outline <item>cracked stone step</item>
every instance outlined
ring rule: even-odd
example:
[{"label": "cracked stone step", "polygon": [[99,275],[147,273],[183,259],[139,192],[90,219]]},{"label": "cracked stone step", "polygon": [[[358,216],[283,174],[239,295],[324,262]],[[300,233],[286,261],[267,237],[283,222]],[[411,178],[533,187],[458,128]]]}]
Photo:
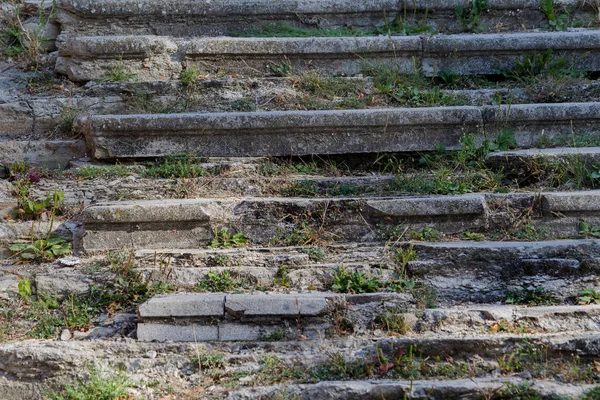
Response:
[{"label": "cracked stone step", "polygon": [[282,385],[254,388],[243,388],[233,391],[228,398],[239,400],[253,399],[259,396],[274,396],[283,393],[289,394],[299,400],[360,400],[403,399],[401,398],[440,400],[458,398],[466,400],[479,400],[488,393],[492,394],[508,387],[507,385],[523,385],[547,398],[574,398],[584,394],[596,386],[587,384],[566,384],[562,382],[543,380],[526,380],[514,377],[504,378],[477,378],[453,380],[413,380],[409,381],[389,380],[356,380],[332,382],[321,382],[314,384],[300,384]]},{"label": "cracked stone step", "polygon": [[[349,314],[372,314],[383,308],[382,303],[395,304],[403,304],[407,302],[407,296],[392,293],[386,294],[381,293],[358,295],[349,295],[321,292],[308,293],[210,294],[181,294],[157,296],[139,306],[139,322],[137,332],[138,340],[146,342],[151,341],[238,341],[259,340],[278,332],[286,338],[303,337],[315,339],[329,336],[333,326],[330,314],[342,303]],[[367,326],[368,320],[361,324]]]},{"label": "cracked stone step", "polygon": [[[274,4],[268,0],[254,1],[243,1],[221,0],[208,3],[197,0],[157,1],[141,3],[131,0],[127,1],[107,0],[98,1],[90,0],[80,1],[64,0],[59,3],[60,10],[59,19],[65,31],[104,34],[112,33],[123,34],[137,33],[186,36],[195,35],[219,35],[228,34],[232,31],[252,28],[256,29],[273,22],[283,22],[296,26],[331,28],[347,26],[370,29],[384,25],[387,17],[389,23],[398,14],[403,13],[408,23],[421,22],[426,15],[428,24],[444,32],[459,32],[463,29],[455,15],[455,7],[468,5],[464,0],[449,0],[441,1],[421,0],[410,3],[408,14],[402,5],[393,0],[372,1],[360,3],[334,0],[300,2],[293,0],[278,1]],[[494,28],[501,21],[503,30],[522,30],[523,26],[536,27],[546,27],[546,17],[539,8],[539,3],[534,0],[509,1],[505,0],[491,0],[480,16],[480,24]],[[592,20],[594,11],[589,2],[578,0],[563,0],[554,2],[554,7],[568,7],[576,13],[573,18],[577,20]]]},{"label": "cracked stone step", "polygon": [[83,215],[85,233],[82,239],[82,248],[88,252],[127,248],[163,249],[168,248],[197,248],[207,246],[214,237],[214,232],[225,226],[243,227],[243,232],[250,241],[256,244],[265,243],[291,232],[299,221],[289,220],[291,214],[300,217],[318,214],[321,228],[336,242],[351,241],[374,241],[376,234],[369,224],[376,225],[384,218],[409,222],[416,230],[428,224],[434,224],[440,230],[447,232],[478,229],[486,226],[488,213],[484,195],[461,195],[457,196],[392,197],[317,199],[271,198],[174,200],[117,202],[100,204],[88,207]]},{"label": "cracked stone step", "polygon": [[468,106],[395,109],[249,112],[124,115],[92,115],[78,118],[75,123],[75,131],[85,136],[92,156],[98,159],[144,158],[188,152],[194,149],[206,156],[292,156],[312,154],[327,154],[430,151],[442,144],[448,149],[458,149],[465,129],[483,138],[486,132],[494,134],[508,126],[514,130],[516,141],[523,147],[533,147],[541,138],[570,132],[576,127],[584,132],[600,120],[600,103],[560,103],[556,104],[530,104],[481,108]]},{"label": "cracked stone step", "polygon": [[600,280],[598,273],[600,266],[600,240],[557,240],[536,242],[475,242],[411,243],[417,254],[417,260],[409,262],[408,269],[413,276],[422,277],[423,281],[435,287],[441,299],[461,299],[481,303],[498,301],[504,298],[507,290],[531,290],[541,287],[549,294],[559,299],[577,296],[584,288],[600,288]]},{"label": "cracked stone step", "polygon": [[487,333],[493,329],[510,331],[520,333],[543,332],[594,331],[600,331],[600,305],[554,306],[530,307],[506,305],[481,305],[479,306],[459,307],[432,309],[425,309],[422,318],[418,321],[416,330],[421,333],[433,332],[438,333],[458,334]]},{"label": "cracked stone step", "polygon": [[[69,76],[73,81],[87,81],[105,78],[116,67],[143,80],[160,80],[174,78],[185,68],[198,68],[200,72],[250,76],[269,76],[274,74],[272,67],[286,63],[296,72],[315,69],[326,75],[355,75],[361,73],[370,65],[392,64],[402,72],[411,73],[417,68],[422,69],[425,75],[431,76],[442,70],[462,75],[482,75],[497,74],[499,70],[514,68],[515,61],[522,58],[524,52],[552,50],[555,57],[568,59],[571,67],[584,71],[595,70],[600,63],[600,31],[581,30],[572,32],[434,35],[430,37],[404,36],[275,38],[238,38],[226,37],[179,39],[163,36],[65,36],[59,46],[59,54],[56,64],[56,71]],[[124,65],[121,58],[127,58],[128,62]]]}]

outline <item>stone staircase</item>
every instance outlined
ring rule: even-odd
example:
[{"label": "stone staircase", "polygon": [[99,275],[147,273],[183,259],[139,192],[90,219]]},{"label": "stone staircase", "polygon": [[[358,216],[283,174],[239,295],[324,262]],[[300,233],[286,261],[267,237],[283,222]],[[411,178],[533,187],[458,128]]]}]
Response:
[{"label": "stone staircase", "polygon": [[[38,198],[57,188],[65,192],[64,214],[56,233],[71,241],[79,265],[17,263],[13,257],[3,261],[0,289],[3,299],[18,298],[20,278],[28,277],[38,295],[63,296],[103,292],[120,279],[113,269],[123,266],[139,282],[164,288],[136,308],[137,315],[119,313],[115,305],[71,339],[14,341],[0,345],[0,392],[8,399],[43,398],[49,388],[60,388],[78,378],[90,363],[109,371],[123,370],[132,382],[130,394],[141,398],[322,399],[598,399],[600,332],[600,134],[600,38],[598,4],[584,0],[540,1],[339,1],[60,0],[56,20],[61,29],[53,71],[69,79],[49,87],[14,84],[0,103],[0,164],[24,161],[32,168],[67,169],[48,173],[33,189]],[[9,244],[30,234],[30,222],[1,222],[0,243]],[[196,169],[194,175],[152,176],[152,165],[164,160]],[[106,269],[114,254],[126,255]]]}]

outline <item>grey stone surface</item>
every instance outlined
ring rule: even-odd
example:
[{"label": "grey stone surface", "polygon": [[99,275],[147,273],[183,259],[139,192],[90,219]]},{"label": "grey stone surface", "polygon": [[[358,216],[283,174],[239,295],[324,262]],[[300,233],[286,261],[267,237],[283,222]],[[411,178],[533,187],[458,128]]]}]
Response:
[{"label": "grey stone surface", "polygon": [[542,196],[542,206],[545,213],[571,213],[600,212],[600,190],[594,190],[592,191],[562,192],[552,193],[544,193]]},{"label": "grey stone surface", "polygon": [[185,62],[187,67],[195,67],[207,73],[223,72],[228,74],[254,76],[273,75],[272,67],[286,63],[296,72],[315,69],[326,75],[345,75],[350,76],[361,73],[369,65],[389,64],[408,74],[414,70],[413,57],[419,58],[422,46],[420,37],[412,36],[376,36],[374,37],[340,37],[334,38],[324,37],[302,38],[220,38],[192,39],[185,50]]},{"label": "grey stone surface", "polygon": [[268,326],[253,325],[232,323],[224,323],[219,325],[219,341],[252,341],[258,339],[268,331]]},{"label": "grey stone surface", "polygon": [[311,293],[307,294],[228,294],[225,301],[225,309],[227,313],[234,317],[273,316],[292,317],[305,316],[317,316],[321,315],[326,311],[328,306],[327,295],[320,293]]},{"label": "grey stone surface", "polygon": [[[105,78],[116,68],[125,73],[134,74],[136,79],[149,80],[158,80],[176,77],[182,69],[180,62],[173,60],[172,56],[177,50],[177,46],[170,38],[153,36],[107,36],[103,37],[67,37],[59,46],[59,56],[56,63],[55,70],[60,73],[67,75],[73,81],[86,81]],[[124,63],[123,58],[128,60]]]},{"label": "grey stone surface", "polygon": [[[67,0],[60,2],[61,11],[59,17],[64,30],[100,34],[138,33],[183,36],[207,36],[226,35],[233,31],[248,29],[257,29],[272,22],[284,22],[292,25],[313,27],[332,28],[346,26],[365,28],[384,25],[386,19],[390,22],[400,13],[408,23],[421,23],[426,19],[428,24],[443,32],[462,32],[463,28],[454,14],[456,6],[468,6],[468,0],[418,0],[405,5],[394,0],[339,1],[335,0],[311,1],[283,0],[275,2],[267,0],[224,0],[205,2],[200,0],[148,1],[131,0],[127,1],[107,0],[96,2],[92,0],[79,1]],[[520,30],[544,26],[546,19],[535,0],[490,0],[480,16],[480,23],[491,28],[500,25],[503,29]],[[592,4],[583,0],[557,0],[554,7],[569,7],[575,18],[586,22],[592,18]]]},{"label": "grey stone surface", "polygon": [[70,160],[78,159],[84,157],[86,153],[86,147],[84,141],[80,140],[44,140],[26,141],[8,140],[0,138],[0,164],[10,164],[20,161],[25,161],[29,167],[56,169],[66,167]]},{"label": "grey stone surface", "polygon": [[187,317],[223,317],[224,313],[225,298],[225,294],[178,294],[176,295],[158,296],[151,299],[139,306],[139,315],[142,321],[149,319],[156,318]]},{"label": "grey stone surface", "polygon": [[418,151],[433,150],[440,142],[450,149],[457,148],[464,130],[474,130],[482,123],[479,109],[472,107],[443,107],[439,108],[358,110],[270,112],[209,113],[158,115],[117,115],[82,117],[76,121],[76,130],[84,134],[95,158],[102,159],[112,159],[122,157],[153,157],[168,154],[196,151],[206,156],[269,156],[353,153],[391,151]]},{"label": "grey stone surface", "polygon": [[541,140],[562,134],[570,134],[574,131],[581,132],[593,132],[600,119],[600,103],[596,102],[587,103],[526,104],[521,104],[483,107],[482,112],[487,134],[494,138],[502,129],[507,127],[511,128],[519,145],[523,147],[533,147]]},{"label": "grey stone surface", "polygon": [[218,327],[214,325],[187,325],[183,326],[163,324],[153,324],[139,323],[137,329],[137,339],[141,342],[149,342],[153,341],[164,342],[186,342],[209,341],[218,340]]},{"label": "grey stone surface", "polygon": [[70,294],[79,295],[88,293],[92,285],[96,283],[92,277],[81,273],[68,273],[55,274],[37,274],[35,277],[35,285],[38,292],[60,297],[67,296]]},{"label": "grey stone surface", "polygon": [[424,54],[422,64],[423,72],[427,75],[432,75],[438,71],[451,71],[460,75],[479,74],[492,74],[505,69],[513,69],[515,61],[522,58],[525,52],[552,50],[555,57],[565,57],[571,65],[578,69],[585,70],[600,62],[600,31],[580,31],[572,32],[520,33],[475,35],[469,34],[447,35],[434,35],[424,40]]},{"label": "grey stone surface", "polygon": [[22,133],[28,133],[32,131],[34,122],[33,113],[31,109],[25,101],[21,101],[17,102],[0,104],[0,134],[11,136]]},{"label": "grey stone surface", "polygon": [[[225,73],[235,75],[261,76],[273,74],[272,67],[286,63],[297,72],[315,68],[325,75],[355,75],[372,66],[390,64],[408,73],[419,66],[427,76],[443,70],[461,75],[476,74],[494,74],[504,69],[512,69],[516,61],[522,58],[524,52],[551,49],[556,57],[565,57],[574,68],[585,70],[600,62],[600,31],[586,31],[471,35],[473,34],[435,35],[430,37],[400,36],[275,38],[245,38],[219,37],[207,39],[180,39],[176,41],[164,36],[135,35],[115,36],[66,36],[60,46],[55,70],[69,76],[72,80],[87,81],[105,77],[114,67],[119,67],[143,80],[159,80],[177,76],[182,69],[182,63],[208,73]],[[125,65],[119,57],[129,58]]]},{"label": "grey stone surface", "polygon": [[108,203],[92,206],[85,209],[84,220],[88,222],[109,223],[129,223],[152,222],[165,222],[208,221],[210,218],[206,210],[212,200],[204,199],[182,200],[173,199],[169,200],[143,201],[131,201]]},{"label": "grey stone surface", "polygon": [[2,218],[6,215],[18,205],[17,200],[13,193],[13,188],[12,184],[7,181],[0,180],[0,218]]},{"label": "grey stone surface", "polygon": [[460,196],[444,196],[412,197],[377,200],[368,200],[367,205],[377,212],[387,216],[412,218],[420,216],[447,216],[454,215],[485,214],[487,210],[487,205],[484,196],[478,195],[462,195]]}]

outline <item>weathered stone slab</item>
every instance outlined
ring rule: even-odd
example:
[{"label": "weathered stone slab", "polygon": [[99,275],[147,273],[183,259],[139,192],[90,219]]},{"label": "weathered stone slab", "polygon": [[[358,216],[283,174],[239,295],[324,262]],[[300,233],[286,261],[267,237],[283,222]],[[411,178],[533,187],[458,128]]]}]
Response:
[{"label": "weathered stone slab", "polygon": [[207,205],[212,201],[206,199],[185,200],[173,200],[163,201],[159,200],[104,203],[99,205],[89,207],[85,210],[84,219],[89,222],[106,223],[174,222],[201,221],[208,221],[210,218],[206,210]]},{"label": "weathered stone slab", "polygon": [[542,206],[545,213],[584,213],[586,212],[595,213],[600,213],[600,190],[595,190],[591,191],[561,192],[543,194],[542,201]]},{"label": "weathered stone slab", "polygon": [[438,108],[313,111],[167,114],[153,115],[114,115],[82,117],[76,121],[76,131],[84,134],[95,158],[102,159],[113,159],[121,157],[152,157],[196,151],[206,156],[270,156],[398,151],[418,151],[433,150],[440,143],[451,149],[458,148],[460,138],[465,130],[472,131],[481,125],[481,115],[479,109],[472,107],[442,107]]},{"label": "weathered stone slab", "polygon": [[155,324],[139,323],[137,326],[137,337],[140,342],[149,342],[153,341],[164,342],[187,342],[210,341],[219,340],[218,331],[218,326],[214,325],[181,325]]},{"label": "weathered stone slab", "polygon": [[225,303],[225,309],[227,313],[236,318],[243,317],[266,316],[295,317],[302,316],[318,316],[323,314],[327,310],[328,306],[327,296],[320,293],[311,293],[309,294],[233,294],[227,295]]},{"label": "weathered stone slab", "polygon": [[275,38],[218,38],[194,39],[188,45],[185,51],[185,61],[188,68],[192,66],[207,73],[223,72],[234,75],[261,76],[273,74],[273,68],[286,63],[295,73],[315,69],[326,75],[345,75],[350,76],[360,73],[371,64],[377,65],[390,64],[407,74],[414,70],[413,57],[420,57],[422,45],[420,38],[415,36],[375,36],[373,37],[349,37]]},{"label": "weathered stone slab", "polygon": [[118,69],[120,73],[134,74],[136,79],[149,80],[159,80],[178,76],[182,65],[171,57],[179,48],[170,38],[154,36],[103,36],[101,37],[67,37],[59,47],[59,56],[56,63],[55,70],[60,73],[67,75],[71,80],[82,81],[109,78],[110,72]]},{"label": "weathered stone slab", "polygon": [[[284,22],[296,26],[330,28],[350,26],[369,29],[375,26],[384,26],[386,19],[389,24],[396,15],[402,15],[407,23],[420,23],[426,18],[428,24],[443,32],[462,32],[463,28],[453,12],[457,6],[468,7],[468,0],[417,0],[405,5],[394,0],[343,1],[333,0],[312,1],[282,0],[275,2],[268,0],[222,0],[206,2],[199,0],[153,1],[86,0],[82,1],[62,0],[59,4],[61,11],[59,17],[63,30],[102,34],[112,34],[136,33],[183,36],[209,36],[226,35],[232,32],[251,28],[256,29],[273,22]],[[480,16],[480,23],[491,28],[502,22],[502,28],[511,30],[544,26],[545,18],[536,0],[490,0]],[[587,21],[592,19],[592,4],[583,0],[554,0],[554,7],[568,7],[575,14],[574,19]]]},{"label": "weathered stone slab", "polygon": [[387,216],[399,217],[441,216],[460,215],[478,214],[482,215],[486,213],[487,207],[485,197],[481,195],[463,195],[461,196],[432,196],[399,198],[378,200],[368,200],[367,205],[377,212]]},{"label": "weathered stone slab", "polygon": [[600,62],[600,31],[579,31],[577,32],[553,32],[473,35],[474,34],[436,35],[424,39],[422,68],[425,75],[433,75],[440,71],[451,71],[459,75],[482,74],[494,74],[506,70],[512,70],[516,61],[522,59],[527,52],[542,52],[548,49],[553,50],[553,56],[557,58],[564,57],[571,66],[583,70],[593,70]]},{"label": "weathered stone slab", "polygon": [[516,139],[520,146],[527,147],[535,146],[541,138],[574,132],[595,132],[600,121],[600,103],[595,102],[587,103],[528,104],[523,104],[495,106],[487,106],[482,109],[483,118],[487,134],[493,137],[503,129],[508,128],[512,129]]},{"label": "weathered stone slab", "polygon": [[223,317],[224,313],[225,298],[225,294],[179,294],[175,295],[156,296],[139,306],[139,316],[142,321],[155,318],[163,319],[188,317],[192,318]]},{"label": "weathered stone slab", "polygon": [[24,161],[29,167],[56,169],[65,168],[71,160],[82,158],[86,155],[86,148],[84,140],[38,140],[26,141],[8,140],[0,138],[0,164],[9,165],[15,162]]}]

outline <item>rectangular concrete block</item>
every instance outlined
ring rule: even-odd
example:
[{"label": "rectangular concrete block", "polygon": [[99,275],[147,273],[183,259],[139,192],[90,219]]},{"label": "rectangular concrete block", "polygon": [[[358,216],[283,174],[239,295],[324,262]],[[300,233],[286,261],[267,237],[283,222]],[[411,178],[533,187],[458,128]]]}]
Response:
[{"label": "rectangular concrete block", "polygon": [[328,304],[327,296],[321,293],[311,293],[307,294],[228,294],[225,301],[225,311],[232,316],[237,317],[272,316],[290,317],[307,316],[315,316],[322,315],[328,308]]},{"label": "rectangular concrete block", "polygon": [[142,321],[147,319],[158,318],[186,317],[189,318],[222,317],[224,314],[225,294],[176,294],[174,295],[158,296],[151,299],[139,306],[139,316]]},{"label": "rectangular concrete block", "polygon": [[219,340],[218,331],[218,327],[214,325],[178,325],[158,324],[138,323],[137,328],[137,339],[141,342],[150,342],[154,341],[161,342],[189,342],[212,341]]}]

